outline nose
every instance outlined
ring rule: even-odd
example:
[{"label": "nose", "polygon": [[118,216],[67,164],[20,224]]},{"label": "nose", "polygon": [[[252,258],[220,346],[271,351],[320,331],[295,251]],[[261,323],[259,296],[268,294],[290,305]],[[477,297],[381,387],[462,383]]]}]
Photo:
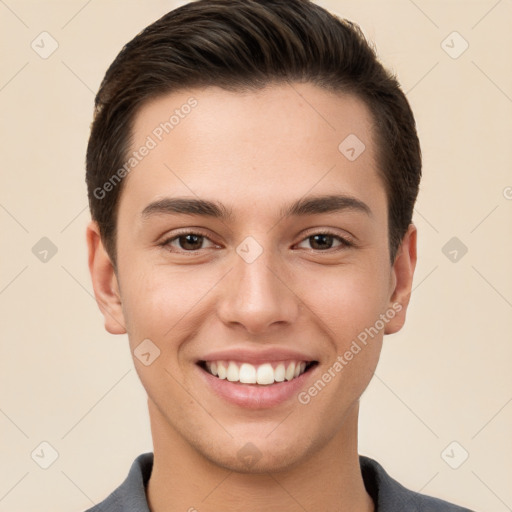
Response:
[{"label": "nose", "polygon": [[300,298],[294,293],[291,272],[287,272],[282,262],[278,262],[278,256],[272,256],[269,251],[264,251],[256,260],[249,263],[235,253],[235,266],[223,282],[222,290],[219,290],[218,315],[225,324],[232,327],[236,325],[250,334],[263,334],[279,325],[284,326],[292,324],[297,318],[300,312]]}]

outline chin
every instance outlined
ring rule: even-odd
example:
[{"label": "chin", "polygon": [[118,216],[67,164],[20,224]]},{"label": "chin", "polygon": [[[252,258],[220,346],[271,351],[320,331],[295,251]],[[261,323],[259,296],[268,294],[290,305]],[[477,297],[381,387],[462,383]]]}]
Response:
[{"label": "chin", "polygon": [[305,449],[298,449],[298,446],[284,447],[267,441],[264,446],[258,446],[254,442],[248,441],[240,448],[229,453],[203,453],[204,456],[216,465],[230,471],[243,474],[259,474],[276,473],[289,470],[300,463],[306,456]]}]

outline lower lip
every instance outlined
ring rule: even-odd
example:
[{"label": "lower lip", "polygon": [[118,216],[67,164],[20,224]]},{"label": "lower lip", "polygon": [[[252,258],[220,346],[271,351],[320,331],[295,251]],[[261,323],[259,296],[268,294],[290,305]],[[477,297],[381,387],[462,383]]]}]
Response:
[{"label": "lower lip", "polygon": [[253,384],[244,384],[237,382],[233,382],[223,379],[214,376],[199,366],[197,366],[202,377],[218,396],[235,405],[250,409],[261,409],[274,407],[284,403],[297,395],[305,386],[306,381],[316,369],[316,365],[298,377],[291,380],[264,386]]}]

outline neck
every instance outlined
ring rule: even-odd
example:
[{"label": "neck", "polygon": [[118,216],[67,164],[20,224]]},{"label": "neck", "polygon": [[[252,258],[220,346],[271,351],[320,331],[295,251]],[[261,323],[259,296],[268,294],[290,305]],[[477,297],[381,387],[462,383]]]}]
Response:
[{"label": "neck", "polygon": [[366,491],[361,474],[357,449],[358,402],[349,412],[338,434],[327,442],[323,448],[288,470],[271,473],[237,473],[222,467],[207,459],[187,442],[166,422],[164,417],[152,402],[148,400],[154,448],[154,461],[151,476],[146,489],[150,512],[233,512],[241,510],[245,512],[266,512],[270,510],[280,510],[288,512],[303,512],[307,510],[320,510],[326,512],[374,512],[374,503]]}]

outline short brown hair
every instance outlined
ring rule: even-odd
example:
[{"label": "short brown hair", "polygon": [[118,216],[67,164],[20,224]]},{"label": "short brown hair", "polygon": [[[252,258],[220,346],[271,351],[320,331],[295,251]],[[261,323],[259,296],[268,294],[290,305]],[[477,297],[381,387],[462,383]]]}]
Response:
[{"label": "short brown hair", "polygon": [[[86,178],[91,215],[98,223],[102,240],[115,267],[116,263],[116,230],[117,208],[125,174],[115,174],[125,164],[130,147],[134,117],[145,102],[158,96],[193,87],[216,86],[233,91],[262,88],[271,83],[308,82],[330,91],[353,94],[365,102],[373,117],[379,175],[383,180],[388,199],[389,249],[392,262],[411,221],[421,175],[421,152],[414,119],[410,106],[396,79],[378,60],[376,54],[357,25],[347,20],[338,18],[309,0],[197,0],[171,11],[146,28],[125,46],[107,70],[95,100],[95,112],[86,156]],[[103,186],[111,182],[107,192]]]}]

